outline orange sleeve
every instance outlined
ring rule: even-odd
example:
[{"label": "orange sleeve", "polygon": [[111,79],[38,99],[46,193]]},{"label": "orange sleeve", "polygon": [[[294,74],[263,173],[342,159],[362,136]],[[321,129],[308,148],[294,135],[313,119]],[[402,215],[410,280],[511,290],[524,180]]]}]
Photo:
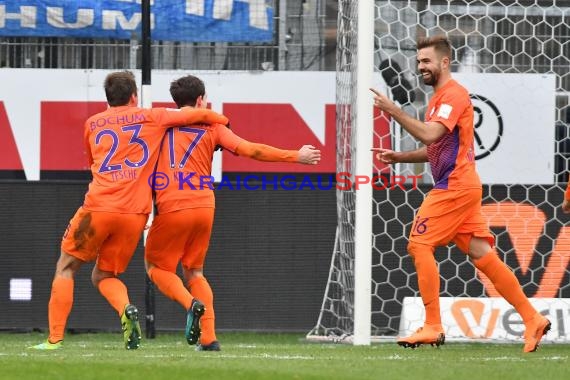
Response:
[{"label": "orange sleeve", "polygon": [[221,124],[226,125],[229,123],[229,119],[225,116],[217,113],[209,109],[203,108],[184,107],[180,110],[190,118],[187,124],[196,124],[200,123],[211,124]]},{"label": "orange sleeve", "polygon": [[160,125],[168,127],[184,125],[201,124],[216,124],[216,123],[225,125],[229,122],[228,118],[211,110],[203,108],[185,107],[179,109],[169,108],[155,108],[151,109],[154,120]]},{"label": "orange sleeve", "polygon": [[217,135],[217,144],[221,145],[224,149],[228,150],[234,154],[236,154],[236,149],[239,144],[244,140],[240,137],[233,133],[227,126],[218,124],[211,127],[216,131]]},{"label": "orange sleeve", "polygon": [[570,201],[570,180],[569,180],[565,193],[565,195],[564,199]]},{"label": "orange sleeve", "polygon": [[299,153],[295,150],[283,150],[267,145],[250,142],[246,140],[242,140],[235,150],[236,154],[261,161],[276,162],[298,162]]}]

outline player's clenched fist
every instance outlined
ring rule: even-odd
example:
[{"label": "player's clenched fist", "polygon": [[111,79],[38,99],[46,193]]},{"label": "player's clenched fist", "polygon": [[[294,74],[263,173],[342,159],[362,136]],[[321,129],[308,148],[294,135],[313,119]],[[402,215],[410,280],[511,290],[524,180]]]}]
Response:
[{"label": "player's clenched fist", "polygon": [[305,145],[300,148],[299,153],[298,159],[299,163],[306,164],[311,164],[313,165],[318,163],[321,159],[321,151],[316,149],[311,145]]}]

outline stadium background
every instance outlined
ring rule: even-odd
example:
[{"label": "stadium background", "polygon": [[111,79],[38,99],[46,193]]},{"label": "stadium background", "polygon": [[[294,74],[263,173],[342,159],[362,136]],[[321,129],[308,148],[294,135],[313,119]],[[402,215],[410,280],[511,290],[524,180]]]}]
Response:
[{"label": "stadium background", "polygon": [[[218,327],[223,330],[309,331],[319,313],[333,249],[337,220],[335,191],[244,191],[220,191],[217,196],[218,208],[207,268],[216,297]],[[61,235],[70,217],[81,202],[87,182],[67,179],[64,171],[43,181],[24,181],[19,171],[2,170],[0,188],[0,206],[3,243],[0,247],[0,329],[34,329],[47,327],[47,302]],[[286,2],[275,1],[275,38],[269,43],[187,42],[153,41],[153,70],[228,70],[335,71],[337,1],[291,0]],[[138,69],[142,60],[138,39],[126,40],[51,37],[0,37],[0,66],[5,70],[25,68],[58,69]],[[73,309],[68,327],[77,331],[117,329],[116,316],[89,283],[90,265],[79,272]],[[570,116],[568,109],[569,76],[558,85],[567,91],[557,93],[556,104],[561,113],[557,116],[555,169],[556,181],[562,183],[567,180],[567,160],[570,153],[570,141],[567,129]],[[177,305],[157,294],[156,329],[180,329],[184,315]],[[534,201],[550,218],[555,214],[552,205],[560,204],[562,195],[559,186],[543,187],[524,192],[520,199]],[[141,245],[125,277],[134,302],[144,308],[144,278]],[[33,278],[33,302],[9,301],[9,279],[18,277]],[[536,250],[545,253],[566,220],[563,216],[550,228]],[[413,206],[419,204],[421,194],[410,194],[398,216],[401,224],[411,217]],[[394,257],[391,292],[403,281],[409,268],[400,266],[401,257]],[[442,268],[442,276],[451,279],[457,270],[455,263],[449,261]],[[450,295],[463,294],[465,283],[459,282],[449,286]],[[393,237],[401,252],[404,242],[399,226],[393,226],[398,235]],[[533,33],[533,27],[523,25],[516,31],[522,35]],[[567,286],[557,296],[569,297]],[[459,31],[452,36],[456,41],[464,38]],[[509,242],[505,240],[503,250],[509,250]],[[378,299],[386,298],[381,288]],[[494,187],[498,192],[514,191]],[[387,234],[391,235],[391,226],[387,224]],[[381,230],[383,226],[376,224],[373,228]],[[508,195],[510,199],[517,198],[515,193]],[[382,264],[391,263],[388,256]],[[570,36],[561,36],[566,42]]]}]

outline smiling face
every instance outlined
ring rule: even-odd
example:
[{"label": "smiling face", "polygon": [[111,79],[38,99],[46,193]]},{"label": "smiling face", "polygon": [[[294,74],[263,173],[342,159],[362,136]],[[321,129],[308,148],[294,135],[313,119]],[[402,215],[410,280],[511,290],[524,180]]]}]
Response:
[{"label": "smiling face", "polygon": [[418,50],[417,57],[418,70],[422,76],[425,84],[436,87],[439,81],[440,81],[441,75],[444,70],[449,71],[449,57],[438,54],[434,47],[430,46]]}]

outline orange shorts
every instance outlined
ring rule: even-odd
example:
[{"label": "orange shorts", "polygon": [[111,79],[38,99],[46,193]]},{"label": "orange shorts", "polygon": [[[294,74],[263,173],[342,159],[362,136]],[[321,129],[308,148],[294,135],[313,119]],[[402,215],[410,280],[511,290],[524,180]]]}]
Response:
[{"label": "orange shorts", "polygon": [[191,208],[160,214],[154,218],[147,238],[145,250],[145,260],[161,269],[176,273],[177,266],[180,261],[185,269],[202,269],[208,248],[214,219],[215,208],[202,207],[204,208]]},{"label": "orange shorts", "polygon": [[103,271],[111,272],[117,275],[125,271],[132,257],[141,238],[148,216],[144,214],[131,214],[96,211],[89,211],[80,207],[71,220],[64,234],[61,245],[62,251],[83,261],[88,262],[95,261],[98,268]]},{"label": "orange shorts", "polygon": [[482,189],[445,190],[439,189],[432,189],[422,203],[413,222],[409,240],[418,243],[434,246],[445,246],[451,242],[455,243],[461,251],[468,254],[470,241],[473,236],[487,239],[490,245],[494,247],[494,238],[481,214]]}]

